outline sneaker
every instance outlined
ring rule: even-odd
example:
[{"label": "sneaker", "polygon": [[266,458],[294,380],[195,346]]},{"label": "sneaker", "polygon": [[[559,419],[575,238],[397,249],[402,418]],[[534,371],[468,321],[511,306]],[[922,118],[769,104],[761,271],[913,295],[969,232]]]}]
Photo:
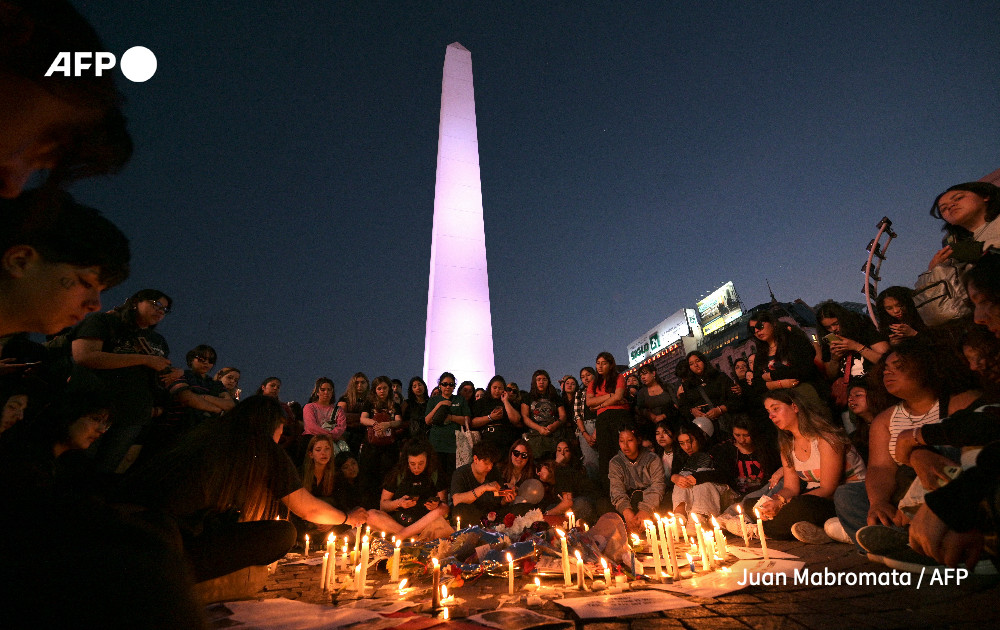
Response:
[{"label": "sneaker", "polygon": [[791,527],[791,533],[799,541],[809,544],[823,544],[832,542],[832,539],[825,533],[823,528],[807,521],[795,522]]},{"label": "sneaker", "polygon": [[904,549],[909,549],[909,543],[908,534],[903,530],[880,525],[871,525],[859,529],[856,535],[857,543],[870,554],[884,556],[893,551]]},{"label": "sneaker", "polygon": [[850,537],[846,532],[839,518],[834,517],[825,521],[823,529],[827,536],[837,542],[848,544],[854,544]]}]

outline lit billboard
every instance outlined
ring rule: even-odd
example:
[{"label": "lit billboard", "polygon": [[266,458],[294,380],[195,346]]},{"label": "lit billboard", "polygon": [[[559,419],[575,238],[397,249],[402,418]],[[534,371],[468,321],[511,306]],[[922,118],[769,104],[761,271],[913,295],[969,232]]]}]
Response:
[{"label": "lit billboard", "polygon": [[688,319],[688,314],[683,308],[663,321],[644,335],[628,345],[629,368],[633,367],[673,344],[685,336],[692,334]]},{"label": "lit billboard", "polygon": [[731,280],[697,303],[696,306],[703,334],[708,334],[739,318],[742,314],[740,303]]}]

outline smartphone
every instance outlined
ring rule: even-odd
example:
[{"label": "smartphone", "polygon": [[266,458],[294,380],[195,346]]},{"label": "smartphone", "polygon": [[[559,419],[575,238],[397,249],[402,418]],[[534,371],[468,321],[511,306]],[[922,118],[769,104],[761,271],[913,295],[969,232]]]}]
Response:
[{"label": "smartphone", "polygon": [[830,343],[836,341],[841,341],[841,338],[837,335],[833,333],[830,333],[823,337],[824,340],[828,343]]},{"label": "smartphone", "polygon": [[983,247],[984,243],[979,241],[960,241],[951,244],[952,250],[951,258],[959,262],[966,263],[975,263],[982,257]]}]

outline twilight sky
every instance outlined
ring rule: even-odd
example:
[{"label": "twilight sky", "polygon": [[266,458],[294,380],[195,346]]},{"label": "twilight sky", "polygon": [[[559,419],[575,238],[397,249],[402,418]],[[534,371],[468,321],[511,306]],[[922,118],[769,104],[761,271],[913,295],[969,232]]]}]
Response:
[{"label": "twilight sky", "polygon": [[862,266],[877,221],[887,214],[899,235],[883,267],[883,286],[912,284],[940,244],[939,224],[927,214],[933,198],[951,184],[980,178],[1000,167],[999,40],[992,2],[421,2],[73,0],[116,55],[137,44],[155,52],[159,70],[148,83],[134,84],[119,76],[137,152],[120,175],[76,184],[71,190],[80,200],[101,209],[129,235],[133,248],[133,276],[104,297],[109,308],[141,288],[159,288],[174,297],[174,310],[160,326],[177,365],[198,342],[214,345],[223,364],[242,368],[244,393],[272,374],[283,379],[282,399],[305,401],[317,376],[333,377],[339,396],[354,371],[407,379],[421,373],[442,67],[446,45],[458,41],[472,52],[497,372],[525,387],[535,369],[574,374],[604,349],[626,364],[626,344],[730,279],[748,307],[767,300],[766,277],[780,300],[861,300]]}]

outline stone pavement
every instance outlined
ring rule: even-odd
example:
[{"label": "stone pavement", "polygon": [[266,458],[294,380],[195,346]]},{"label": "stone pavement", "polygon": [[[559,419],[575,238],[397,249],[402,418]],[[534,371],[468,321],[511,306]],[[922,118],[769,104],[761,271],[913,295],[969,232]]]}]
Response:
[{"label": "stone pavement", "polygon": [[[576,622],[590,630],[653,630],[666,629],[711,630],[733,628],[806,629],[813,630],[852,628],[949,628],[979,630],[1000,626],[1000,578],[971,576],[961,584],[929,585],[929,572],[918,591],[914,574],[911,586],[822,586],[794,585],[790,579],[788,586],[749,586],[740,591],[714,598],[677,596],[699,604],[693,607],[636,615],[622,609],[618,618],[608,620]],[[770,541],[769,547],[796,555],[813,571],[823,571],[824,567],[835,573],[866,572],[891,573],[887,567],[869,561],[850,546],[842,544],[808,545],[797,542]],[[319,604],[334,604],[319,589],[319,566],[279,564],[256,599],[284,598]],[[470,614],[495,609],[507,592],[507,579],[486,577],[474,582],[470,581],[453,592],[465,601],[465,607],[452,608],[452,626],[463,613]],[[541,613],[558,618],[574,619],[570,611],[547,600],[544,605],[531,608]],[[379,586],[388,582],[388,573],[378,570],[373,576]],[[533,579],[517,576],[516,589]],[[427,613],[428,605],[413,610]],[[510,605],[524,606],[524,599]]]}]

